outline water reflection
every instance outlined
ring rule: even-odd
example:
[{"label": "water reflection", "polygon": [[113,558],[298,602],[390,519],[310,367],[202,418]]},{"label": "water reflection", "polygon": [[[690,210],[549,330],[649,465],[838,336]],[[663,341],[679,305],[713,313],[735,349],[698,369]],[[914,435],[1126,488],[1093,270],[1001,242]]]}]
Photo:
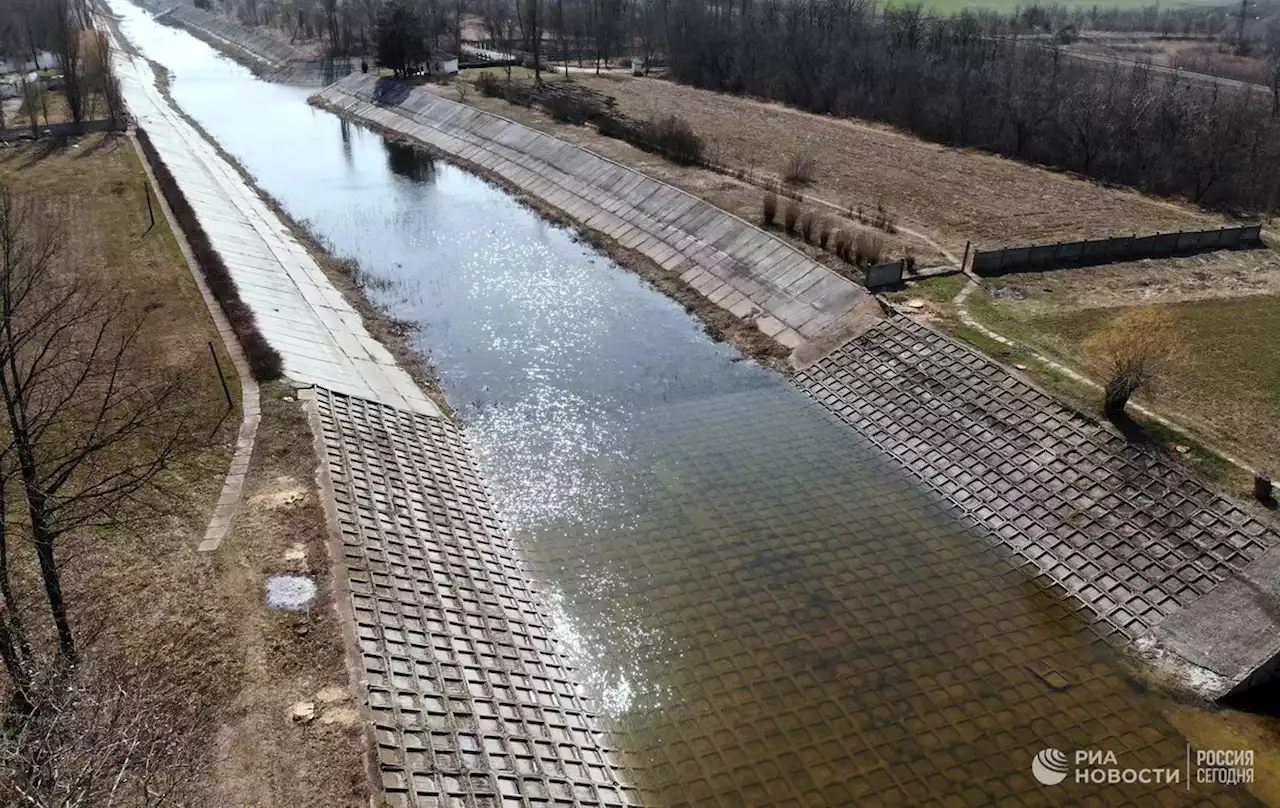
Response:
[{"label": "water reflection", "polygon": [[[387,166],[392,173],[418,183],[429,183],[434,181],[436,174],[435,160],[428,152],[405,143],[389,138],[384,138],[383,145],[386,152]],[[344,147],[349,147],[349,142],[344,142]]]}]

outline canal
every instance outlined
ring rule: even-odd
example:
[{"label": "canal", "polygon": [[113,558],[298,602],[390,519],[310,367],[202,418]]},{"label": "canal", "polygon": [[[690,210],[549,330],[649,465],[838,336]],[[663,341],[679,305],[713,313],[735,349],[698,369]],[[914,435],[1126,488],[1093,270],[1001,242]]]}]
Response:
[{"label": "canal", "polygon": [[642,786],[658,805],[821,805],[1248,804],[1249,794],[1201,785],[1041,784],[1031,775],[1031,760],[1042,748],[1111,750],[1122,767],[1183,767],[1188,743],[1170,721],[1187,709],[1155,693],[1060,603],[1028,582],[944,501],[779,376],[707,337],[695,319],[645,282],[490,184],[305,103],[313,89],[266,83],[184,32],[162,26],[125,0],[113,0],[123,34],[146,56],[170,71],[173,100],[334,253],[358,261],[368,295],[391,316],[415,324],[414,339],[468,432],[495,504],[538,580],[562,640]]}]

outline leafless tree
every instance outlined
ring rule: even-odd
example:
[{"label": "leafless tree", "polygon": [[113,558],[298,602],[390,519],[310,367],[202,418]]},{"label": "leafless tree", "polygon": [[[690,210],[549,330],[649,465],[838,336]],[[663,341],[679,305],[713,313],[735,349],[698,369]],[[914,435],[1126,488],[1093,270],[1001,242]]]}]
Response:
[{"label": "leafless tree", "polygon": [[[62,231],[57,213],[18,198],[0,184],[0,401],[3,405],[3,427],[8,443],[0,460],[12,485],[4,491],[9,525],[22,524],[37,563],[40,585],[56,631],[59,663],[70,668],[78,659],[57,554],[60,538],[83,529],[122,524],[126,519],[158,513],[170,499],[164,487],[165,474],[203,445],[208,425],[200,423],[185,370],[168,368],[148,356],[141,342],[147,319],[114,287],[97,284],[66,264],[61,253]],[[30,681],[30,665],[23,669],[21,634],[12,623],[0,639],[0,655],[17,689]],[[6,606],[5,614],[11,620],[15,613]]]},{"label": "leafless tree", "polygon": [[1164,310],[1151,307],[1130,310],[1113,318],[1086,340],[1083,347],[1086,360],[1104,385],[1103,409],[1109,418],[1119,421],[1125,419],[1125,408],[1131,396],[1141,391],[1151,391],[1183,358],[1186,351],[1183,333],[1174,318]]},{"label": "leafless tree", "polygon": [[86,100],[84,89],[84,63],[82,47],[82,34],[86,29],[86,13],[79,0],[51,0],[50,8],[52,16],[53,44],[63,76],[63,86],[68,108],[76,125],[81,126],[85,120]]},{"label": "leafless tree", "polygon": [[72,673],[59,689],[52,690],[19,721],[13,721],[0,736],[0,803],[17,808],[90,808],[115,805],[155,808],[188,804],[204,767],[201,743],[212,727],[203,692],[165,682],[165,666],[154,663],[139,672],[114,659],[111,664],[89,663]]}]

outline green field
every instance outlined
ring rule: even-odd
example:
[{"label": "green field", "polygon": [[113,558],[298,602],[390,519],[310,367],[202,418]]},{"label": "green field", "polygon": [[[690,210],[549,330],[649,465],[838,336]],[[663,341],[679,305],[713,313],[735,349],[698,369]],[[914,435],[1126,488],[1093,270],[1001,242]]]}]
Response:
[{"label": "green field", "polygon": [[[1220,0],[1206,0],[1200,2],[1158,3],[1153,0],[1051,0],[1039,3],[1025,0],[938,0],[929,0],[923,4],[927,9],[937,14],[956,14],[966,9],[975,10],[981,9],[1006,13],[1012,12],[1020,8],[1035,5],[1051,5],[1087,10],[1096,6],[1100,9],[1141,9],[1158,5],[1162,9],[1191,6],[1223,6],[1228,5]],[[906,4],[900,1],[889,4],[901,6]]]},{"label": "green field", "polygon": [[[1236,299],[1186,302],[1165,305],[1182,326],[1188,355],[1151,403],[1158,411],[1166,409],[1186,415],[1206,426],[1204,438],[1275,474],[1280,471],[1280,363],[1265,360],[1280,342],[1280,297],[1260,296]],[[1031,301],[1004,302],[975,295],[971,301],[970,312],[990,328],[1077,368],[1083,341],[1109,318],[1120,313],[1122,309],[1047,310]]]}]

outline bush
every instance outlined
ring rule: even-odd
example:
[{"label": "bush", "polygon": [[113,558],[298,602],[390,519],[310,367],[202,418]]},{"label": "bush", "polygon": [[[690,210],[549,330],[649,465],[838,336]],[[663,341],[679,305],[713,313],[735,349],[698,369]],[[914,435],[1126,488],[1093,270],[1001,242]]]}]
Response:
[{"label": "bush", "polygon": [[833,252],[842,260],[852,263],[850,260],[850,245],[848,235],[842,231],[836,231],[833,236]]},{"label": "bush", "polygon": [[904,253],[903,261],[904,271],[911,274],[914,274],[916,267],[916,256],[911,252]]},{"label": "bush", "polygon": [[855,263],[862,265],[874,265],[880,262],[884,247],[883,238],[873,233],[861,232],[856,235],[854,249]]},{"label": "bush", "polygon": [[542,100],[542,107],[557,121],[580,125],[602,117],[604,113],[603,107],[598,101],[564,93],[556,93]]},{"label": "bush", "polygon": [[818,222],[817,230],[820,249],[827,250],[831,233],[831,225],[830,220],[824,217]]},{"label": "bush", "polygon": [[789,235],[794,235],[799,217],[800,213],[799,206],[793,201],[789,201],[784,211],[784,224],[785,232]]},{"label": "bush", "polygon": [[690,125],[679,117],[673,115],[649,123],[648,128],[651,141],[661,153],[676,163],[686,165],[695,165],[701,161],[703,146],[701,139],[694,133]]},{"label": "bush", "polygon": [[886,232],[891,234],[897,232],[896,223],[896,218],[886,208],[883,200],[877,200],[875,213],[872,222],[873,226]]},{"label": "bush", "polygon": [[787,183],[795,185],[807,185],[812,183],[816,170],[816,161],[812,158],[794,154],[790,159],[785,169],[784,178]]},{"label": "bush", "polygon": [[486,71],[481,73],[475,80],[475,84],[482,94],[488,97],[504,97],[503,87],[502,84],[495,74]]},{"label": "bush", "polygon": [[774,192],[770,191],[764,195],[762,202],[762,222],[765,227],[770,228],[774,226],[778,207],[778,197]]},{"label": "bush", "polygon": [[283,361],[280,355],[267,341],[259,329],[253,311],[241,299],[235,282],[219,253],[215,250],[192,208],[172,174],[159,155],[146,132],[139,126],[136,135],[145,155],[152,167],[161,190],[189,243],[194,257],[212,294],[222,309],[245,354],[253,376],[257,381],[268,381],[280,378],[283,374]]},{"label": "bush", "polygon": [[810,244],[813,238],[816,221],[816,215],[811,211],[804,211],[800,217],[800,231],[805,242]]}]

